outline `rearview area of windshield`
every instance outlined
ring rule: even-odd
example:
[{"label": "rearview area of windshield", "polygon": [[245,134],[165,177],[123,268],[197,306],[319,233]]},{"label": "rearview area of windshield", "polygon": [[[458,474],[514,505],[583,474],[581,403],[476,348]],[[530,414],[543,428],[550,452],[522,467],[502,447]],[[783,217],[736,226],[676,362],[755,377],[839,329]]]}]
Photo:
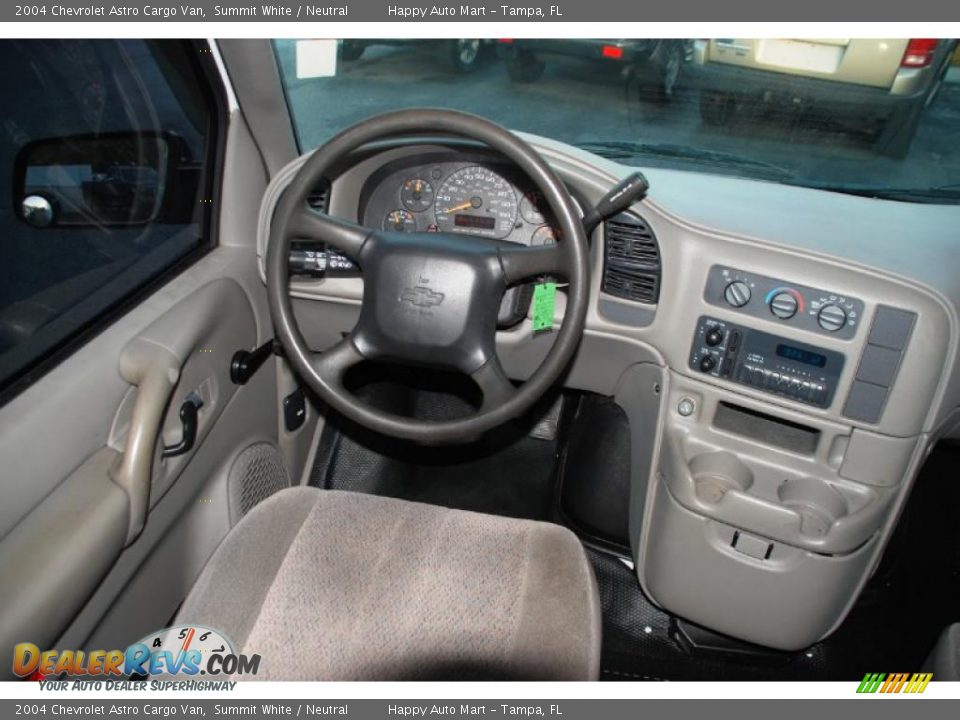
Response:
[{"label": "rearview area of windshield", "polygon": [[275,40],[274,46],[302,150],[312,149],[354,122],[387,110],[428,106],[456,109],[483,115],[510,128],[566,142],[627,165],[711,172],[919,202],[956,202],[960,196],[960,52],[954,39],[552,39],[425,39]]}]

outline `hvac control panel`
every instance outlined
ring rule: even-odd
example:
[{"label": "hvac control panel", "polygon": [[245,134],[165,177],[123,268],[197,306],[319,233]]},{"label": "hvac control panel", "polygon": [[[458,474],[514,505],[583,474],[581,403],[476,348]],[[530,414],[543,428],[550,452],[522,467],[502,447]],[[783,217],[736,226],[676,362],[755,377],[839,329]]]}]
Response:
[{"label": "hvac control panel", "polygon": [[699,318],[690,353],[689,367],[696,372],[731,381],[818,407],[828,407],[832,401],[845,361],[843,354],[706,316]]},{"label": "hvac control panel", "polygon": [[713,266],[709,272],[703,299],[710,304],[768,320],[773,319],[795,328],[846,339],[854,338],[864,312],[864,303],[840,290],[823,290],[725,266]]}]

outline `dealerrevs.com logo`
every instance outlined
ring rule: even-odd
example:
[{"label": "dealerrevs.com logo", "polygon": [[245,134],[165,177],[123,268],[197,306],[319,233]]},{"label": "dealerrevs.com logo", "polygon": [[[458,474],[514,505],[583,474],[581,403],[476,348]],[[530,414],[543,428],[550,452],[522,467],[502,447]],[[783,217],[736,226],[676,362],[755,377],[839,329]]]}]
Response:
[{"label": "dealerrevs.com logo", "polygon": [[14,647],[13,670],[18,677],[39,680],[48,680],[68,678],[74,680],[124,680],[128,679],[145,680],[195,679],[199,676],[218,678],[255,675],[259,671],[260,655],[236,654],[229,639],[215,630],[200,626],[185,625],[171,627],[149,635],[123,650],[41,650],[37,645],[30,643],[19,643]]},{"label": "dealerrevs.com logo", "polygon": [[922,694],[933,677],[933,673],[867,673],[857,689],[857,693],[866,693],[897,694],[901,693],[912,694]]}]

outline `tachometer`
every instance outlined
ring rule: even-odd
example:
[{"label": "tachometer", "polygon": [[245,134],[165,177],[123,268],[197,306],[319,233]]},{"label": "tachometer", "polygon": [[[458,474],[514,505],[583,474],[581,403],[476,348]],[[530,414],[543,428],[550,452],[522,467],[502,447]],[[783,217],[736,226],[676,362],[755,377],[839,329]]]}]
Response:
[{"label": "tachometer", "polygon": [[430,208],[434,201],[434,193],[432,185],[426,181],[420,178],[413,178],[405,181],[401,188],[400,197],[402,202],[405,207],[414,212],[421,212]]},{"label": "tachometer", "polygon": [[473,166],[456,171],[447,178],[436,193],[435,214],[438,227],[443,232],[457,232],[496,238],[506,237],[514,228],[518,211],[517,194],[510,183],[492,170],[479,166]]}]

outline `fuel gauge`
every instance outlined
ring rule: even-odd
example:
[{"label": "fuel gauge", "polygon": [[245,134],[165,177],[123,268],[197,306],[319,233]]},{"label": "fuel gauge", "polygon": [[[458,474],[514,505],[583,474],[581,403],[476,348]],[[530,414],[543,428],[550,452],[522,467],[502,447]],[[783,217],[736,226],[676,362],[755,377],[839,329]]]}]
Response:
[{"label": "fuel gauge", "polygon": [[402,232],[415,232],[417,228],[415,218],[412,213],[402,209],[398,209],[388,213],[384,219],[383,224],[383,230],[387,231]]},{"label": "fuel gauge", "polygon": [[431,207],[434,201],[434,192],[432,186],[426,181],[420,178],[413,178],[405,181],[402,186],[400,196],[403,205],[408,209],[414,212],[421,212],[426,210]]}]

